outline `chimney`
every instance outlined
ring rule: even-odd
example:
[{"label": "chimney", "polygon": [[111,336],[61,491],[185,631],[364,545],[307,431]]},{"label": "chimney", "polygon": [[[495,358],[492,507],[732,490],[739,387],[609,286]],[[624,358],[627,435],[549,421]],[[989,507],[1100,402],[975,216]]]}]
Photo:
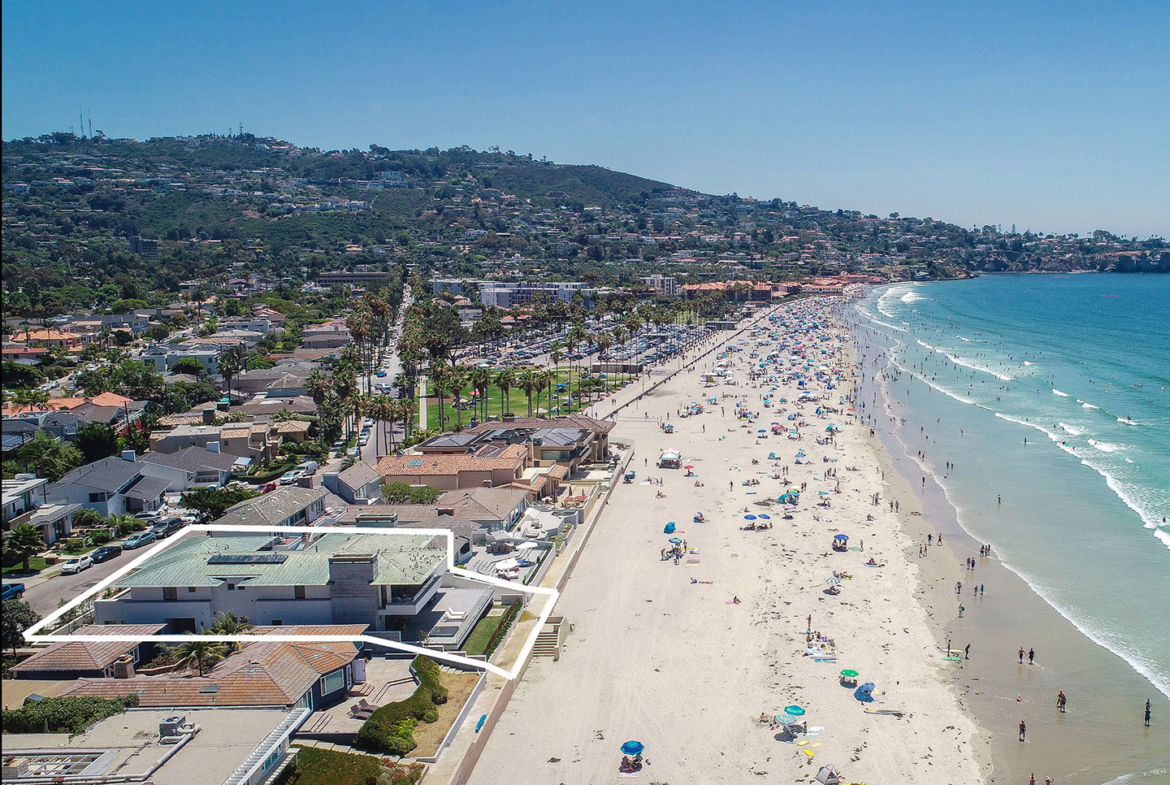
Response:
[{"label": "chimney", "polygon": [[214,453],[221,453],[221,443],[218,441],[212,441],[207,443],[206,447],[207,451]]},{"label": "chimney", "polygon": [[516,417],[515,413],[504,413],[502,416],[502,422],[507,423],[511,423],[515,421]]},{"label": "chimney", "polygon": [[202,413],[203,424],[208,425],[214,424],[217,414],[215,408],[205,408]]},{"label": "chimney", "polygon": [[122,459],[129,462],[136,462],[136,451],[132,450],[124,450],[121,455]]},{"label": "chimney", "polygon": [[116,679],[127,679],[135,677],[135,673],[132,655],[126,654],[116,660],[113,669],[113,677]]}]

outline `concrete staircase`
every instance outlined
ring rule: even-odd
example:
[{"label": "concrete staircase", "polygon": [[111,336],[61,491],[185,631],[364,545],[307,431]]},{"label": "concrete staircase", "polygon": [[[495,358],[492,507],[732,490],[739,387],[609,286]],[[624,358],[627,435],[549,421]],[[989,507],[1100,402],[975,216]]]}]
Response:
[{"label": "concrete staircase", "polygon": [[561,631],[565,624],[562,617],[550,617],[538,635],[532,653],[532,657],[550,657],[555,661],[560,659],[562,636]]}]

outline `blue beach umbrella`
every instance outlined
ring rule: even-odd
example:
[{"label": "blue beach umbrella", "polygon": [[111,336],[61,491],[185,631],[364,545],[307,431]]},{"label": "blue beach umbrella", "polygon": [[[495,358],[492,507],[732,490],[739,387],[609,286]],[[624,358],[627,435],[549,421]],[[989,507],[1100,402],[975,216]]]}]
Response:
[{"label": "blue beach umbrella", "polygon": [[757,516],[759,519],[770,520],[770,516],[766,514],[759,514],[761,515]]},{"label": "blue beach umbrella", "polygon": [[756,520],[757,516],[748,514],[750,515],[744,515],[744,520]]},{"label": "blue beach umbrella", "polygon": [[679,538],[677,537],[673,537],[668,540],[668,541],[673,544],[679,544],[683,541]]},{"label": "blue beach umbrella", "polygon": [[631,740],[626,742],[621,746],[620,751],[625,755],[637,755],[644,751],[645,747],[640,741]]},{"label": "blue beach umbrella", "polygon": [[842,534],[838,534],[834,536],[834,540],[841,541],[846,541],[849,539],[847,535]]},{"label": "blue beach umbrella", "polygon": [[795,717],[803,716],[806,712],[803,708],[797,705],[792,705],[784,708],[784,712],[789,715]]}]

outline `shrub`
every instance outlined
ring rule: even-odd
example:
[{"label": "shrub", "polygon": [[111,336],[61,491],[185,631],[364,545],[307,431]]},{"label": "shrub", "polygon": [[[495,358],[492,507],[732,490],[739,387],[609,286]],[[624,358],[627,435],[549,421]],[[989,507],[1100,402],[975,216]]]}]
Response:
[{"label": "shrub", "polygon": [[74,697],[46,698],[12,710],[3,709],[2,724],[6,733],[41,733],[47,725],[49,732],[79,733],[95,722],[125,712],[127,708],[135,707],[140,703],[137,695],[131,694],[119,698],[109,699],[94,697]]},{"label": "shrub", "polygon": [[447,702],[448,690],[441,685],[439,667],[434,661],[420,654],[414,660],[412,664],[420,683],[414,693],[405,700],[386,704],[375,711],[363,725],[355,737],[355,746],[378,753],[402,756],[408,754],[416,747],[412,732],[420,720],[429,723],[435,722],[439,716],[435,705]]},{"label": "shrub", "polygon": [[94,545],[103,545],[109,542],[112,538],[109,529],[97,529],[90,533],[90,539]]},{"label": "shrub", "polygon": [[81,551],[85,546],[84,538],[72,537],[66,539],[63,549],[66,553],[75,553]]},{"label": "shrub", "polygon": [[72,520],[74,528],[81,529],[88,529],[100,527],[106,525],[107,521],[101,514],[94,510],[87,508],[82,508],[77,510],[73,513]]},{"label": "shrub", "polygon": [[505,636],[511,624],[520,610],[521,604],[519,600],[513,602],[505,613],[499,624],[486,645],[484,649],[484,655],[489,659]]}]

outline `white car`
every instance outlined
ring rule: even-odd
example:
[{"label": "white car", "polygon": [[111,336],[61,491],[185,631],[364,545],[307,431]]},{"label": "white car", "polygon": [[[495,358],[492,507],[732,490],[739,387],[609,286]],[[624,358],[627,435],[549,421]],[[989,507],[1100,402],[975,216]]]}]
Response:
[{"label": "white car", "polygon": [[364,434],[359,437],[358,442],[359,446],[363,447],[368,445],[370,439],[368,434]]},{"label": "white car", "polygon": [[298,469],[294,469],[287,472],[279,478],[278,483],[281,485],[289,485],[294,483],[298,480],[305,476],[303,471]]},{"label": "white car", "polygon": [[76,574],[94,565],[91,557],[87,555],[73,557],[69,559],[62,565],[61,574]]}]

